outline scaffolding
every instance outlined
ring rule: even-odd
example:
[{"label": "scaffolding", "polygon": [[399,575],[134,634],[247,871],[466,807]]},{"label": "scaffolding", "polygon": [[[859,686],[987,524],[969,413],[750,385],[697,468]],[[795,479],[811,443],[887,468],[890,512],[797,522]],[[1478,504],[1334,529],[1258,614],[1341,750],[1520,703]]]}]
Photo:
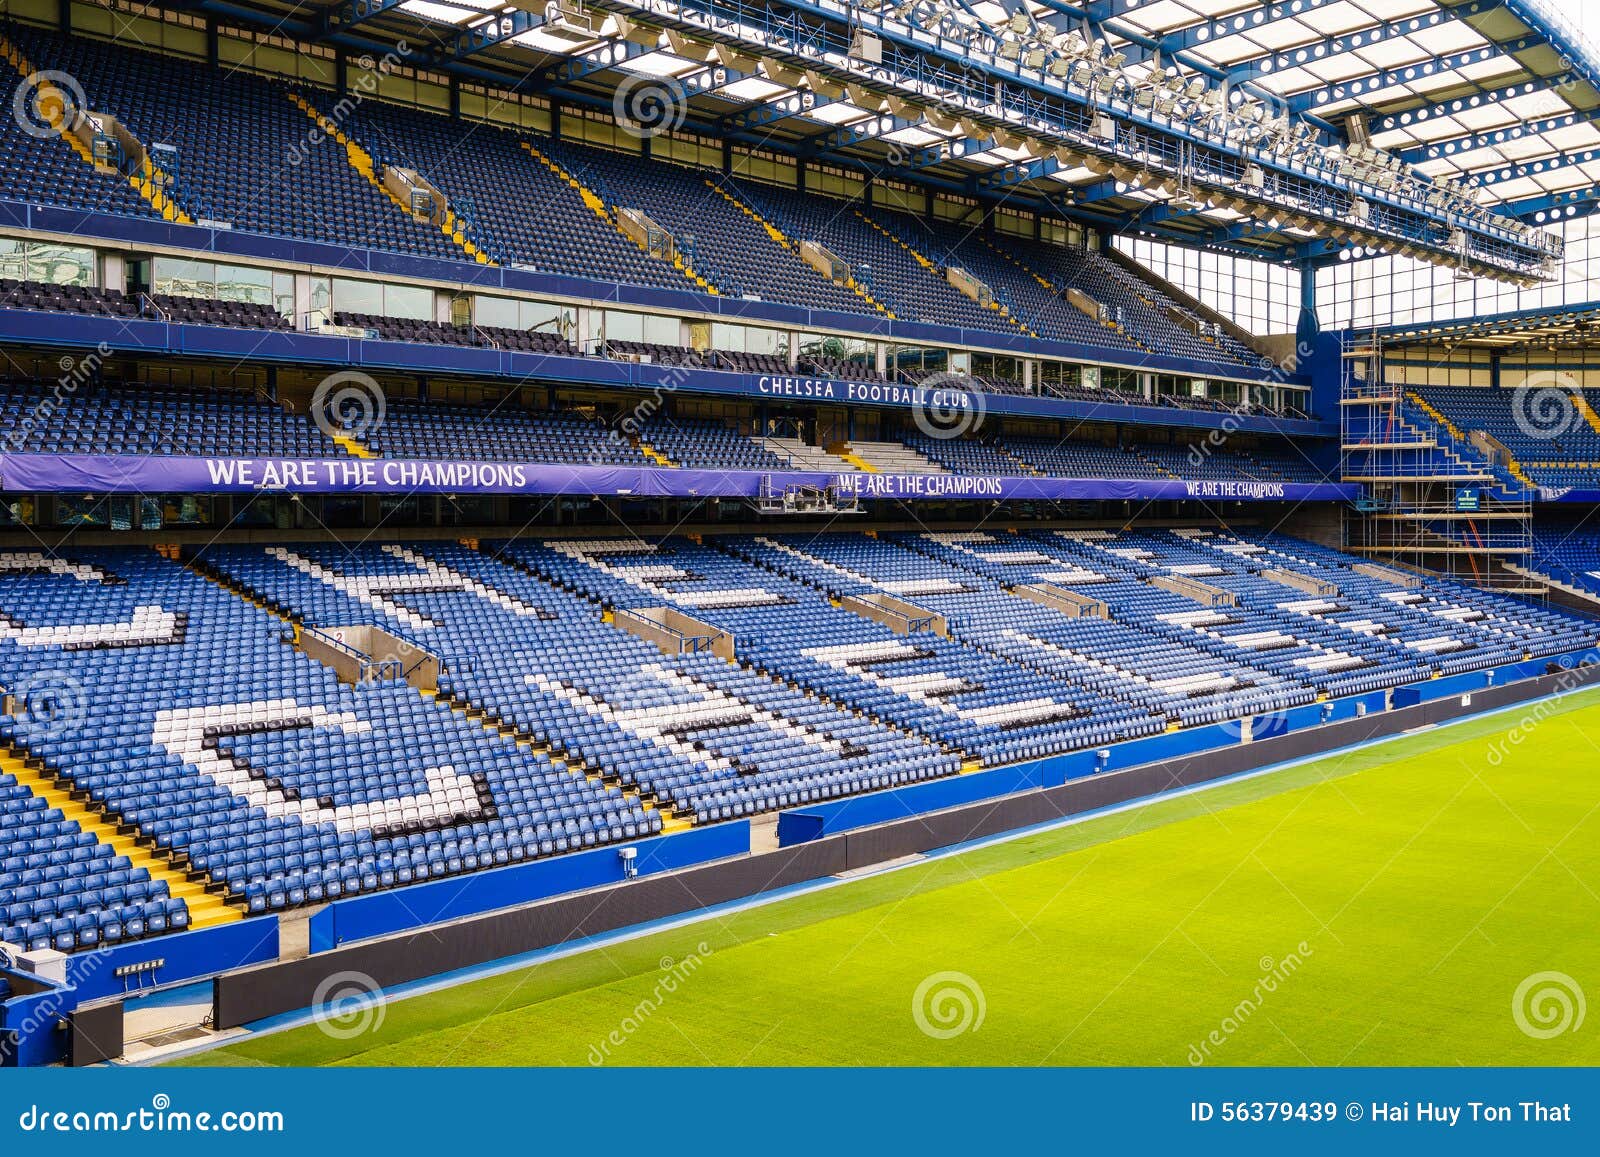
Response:
[{"label": "scaffolding", "polygon": [[1385,371],[1384,346],[1379,333],[1347,335],[1342,352],[1341,446],[1344,481],[1361,484],[1362,493],[1344,519],[1345,549],[1386,566],[1438,576],[1479,587],[1532,597],[1545,597],[1548,587],[1522,571],[1532,559],[1532,493],[1499,470],[1474,447],[1434,420]]}]

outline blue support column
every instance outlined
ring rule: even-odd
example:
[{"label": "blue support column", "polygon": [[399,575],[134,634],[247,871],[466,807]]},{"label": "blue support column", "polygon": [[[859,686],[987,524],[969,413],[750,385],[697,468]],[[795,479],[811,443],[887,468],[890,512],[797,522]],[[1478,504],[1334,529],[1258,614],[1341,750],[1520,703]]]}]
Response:
[{"label": "blue support column", "polygon": [[1338,420],[1342,372],[1341,350],[1336,336],[1322,331],[1317,309],[1316,290],[1316,267],[1310,262],[1301,262],[1298,266],[1301,278],[1300,307],[1296,329],[1296,352],[1300,370],[1310,375],[1312,382],[1310,401],[1312,414],[1327,420]]}]

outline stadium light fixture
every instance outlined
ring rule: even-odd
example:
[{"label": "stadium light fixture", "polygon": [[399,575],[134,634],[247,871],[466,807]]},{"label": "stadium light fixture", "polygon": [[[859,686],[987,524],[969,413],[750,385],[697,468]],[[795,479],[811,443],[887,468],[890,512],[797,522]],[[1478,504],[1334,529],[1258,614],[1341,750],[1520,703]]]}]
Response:
[{"label": "stadium light fixture", "polygon": [[764,58],[758,61],[758,71],[767,79],[774,83],[790,89],[798,89],[806,82],[806,75],[803,71],[791,68],[770,59]]},{"label": "stadium light fixture", "polygon": [[653,50],[659,43],[662,30],[639,23],[633,18],[614,13],[612,17],[616,29],[616,33],[623,41],[634,44],[640,47]]}]

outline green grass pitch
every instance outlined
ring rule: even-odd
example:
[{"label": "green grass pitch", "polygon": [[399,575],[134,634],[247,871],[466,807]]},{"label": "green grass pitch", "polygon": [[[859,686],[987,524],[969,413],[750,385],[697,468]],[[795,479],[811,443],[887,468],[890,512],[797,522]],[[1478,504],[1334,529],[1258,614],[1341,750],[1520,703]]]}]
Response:
[{"label": "green grass pitch", "polygon": [[1568,1065],[1600,1063],[1600,1022],[1577,1023],[1584,996],[1600,993],[1600,694],[1585,693],[1389,743],[873,877],[388,1005],[377,1030],[336,1038],[315,1025],[255,1038],[184,1062],[205,1065],[578,1065],[1005,1064]]}]

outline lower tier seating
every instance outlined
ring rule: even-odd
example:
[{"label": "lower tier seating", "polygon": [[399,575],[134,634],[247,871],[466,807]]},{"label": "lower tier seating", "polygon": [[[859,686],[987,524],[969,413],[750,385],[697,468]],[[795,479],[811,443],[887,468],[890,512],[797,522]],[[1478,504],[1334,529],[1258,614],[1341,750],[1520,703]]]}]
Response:
[{"label": "lower tier seating", "polygon": [[[195,926],[195,905],[218,901],[191,889],[202,878],[235,914],[270,912],[953,774],[965,764],[1006,764],[1505,663],[1594,646],[1596,621],[1442,580],[1359,571],[1355,557],[1274,533],[1213,527],[1134,529],[1058,530],[525,539],[491,543],[213,545],[183,565],[150,549],[0,550],[0,682],[10,714],[0,715],[0,941],[71,951]],[[439,661],[438,690],[420,690],[381,665],[348,684],[301,649],[307,631],[373,627]],[[732,661],[709,652],[668,655],[609,616],[673,607],[734,648]],[[1582,541],[1558,548],[1592,571],[1600,561]],[[893,630],[879,612],[907,606],[919,617]],[[108,823],[137,837],[120,848],[107,843]]]}]

